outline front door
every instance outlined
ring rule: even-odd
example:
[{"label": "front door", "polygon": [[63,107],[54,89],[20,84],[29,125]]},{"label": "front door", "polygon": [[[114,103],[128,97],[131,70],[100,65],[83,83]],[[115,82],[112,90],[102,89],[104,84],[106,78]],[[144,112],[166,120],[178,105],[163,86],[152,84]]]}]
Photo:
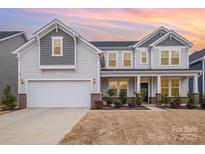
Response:
[{"label": "front door", "polygon": [[144,102],[148,102],[148,83],[140,83],[141,90],[144,94]]}]

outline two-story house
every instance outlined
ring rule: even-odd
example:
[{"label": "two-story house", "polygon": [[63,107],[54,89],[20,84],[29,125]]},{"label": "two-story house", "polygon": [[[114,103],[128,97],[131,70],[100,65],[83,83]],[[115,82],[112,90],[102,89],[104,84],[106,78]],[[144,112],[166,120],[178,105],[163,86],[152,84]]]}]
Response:
[{"label": "two-story house", "polygon": [[188,53],[189,49],[193,44],[175,32],[162,27],[160,27],[140,40],[138,41],[121,41],[89,42],[80,35],[58,20],[54,20],[34,33],[32,38],[25,44],[13,52],[19,59],[19,95],[20,99],[19,103],[20,107],[90,107],[96,99],[100,99],[102,93],[104,94],[110,88],[114,89],[116,98],[118,96],[121,89],[126,90],[130,101],[134,96],[134,92],[140,93],[142,88],[147,88],[147,97],[145,101],[152,103],[158,103],[162,95],[166,95],[173,97],[178,95],[185,98],[188,91],[188,78],[194,78],[194,100],[197,100],[198,92],[198,71],[189,69],[189,58]]},{"label": "two-story house", "polygon": [[27,41],[27,39],[24,32],[20,31],[0,31],[0,97],[2,96],[4,88],[8,85],[12,88],[12,92],[17,98],[18,94],[18,60],[16,56],[11,53],[13,51],[22,45]]}]

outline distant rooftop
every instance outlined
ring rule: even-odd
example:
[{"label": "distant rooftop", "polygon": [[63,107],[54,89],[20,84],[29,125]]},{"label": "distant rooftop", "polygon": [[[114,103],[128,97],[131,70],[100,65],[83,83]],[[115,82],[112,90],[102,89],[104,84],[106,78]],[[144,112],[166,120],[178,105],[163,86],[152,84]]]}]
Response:
[{"label": "distant rooftop", "polygon": [[189,62],[191,62],[195,60],[203,57],[204,55],[205,57],[205,48],[199,51],[196,51],[189,56]]},{"label": "distant rooftop", "polygon": [[139,41],[91,41],[90,43],[96,46],[97,47],[101,48],[106,47],[128,47],[137,43]]},{"label": "distant rooftop", "polygon": [[22,33],[22,31],[0,31],[0,39],[3,39],[11,36],[19,33]]}]

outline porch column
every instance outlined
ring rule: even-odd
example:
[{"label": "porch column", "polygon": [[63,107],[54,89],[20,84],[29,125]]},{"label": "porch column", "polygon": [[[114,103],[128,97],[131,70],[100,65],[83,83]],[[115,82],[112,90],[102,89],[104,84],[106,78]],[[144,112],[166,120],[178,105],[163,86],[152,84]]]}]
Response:
[{"label": "porch column", "polygon": [[194,93],[198,93],[198,75],[195,75],[193,81],[193,87],[194,85],[193,90]]},{"label": "porch column", "polygon": [[157,76],[157,87],[156,100],[156,104],[160,104],[161,96],[161,76]]},{"label": "porch column", "polygon": [[161,93],[161,76],[157,76],[157,92],[158,94]]},{"label": "porch column", "polygon": [[137,93],[140,93],[141,92],[140,81],[140,76],[137,76]]},{"label": "porch column", "polygon": [[193,103],[195,104],[199,104],[200,102],[198,90],[198,75],[195,75],[193,81],[193,87],[194,85],[193,90],[193,95],[192,93],[193,97]]}]

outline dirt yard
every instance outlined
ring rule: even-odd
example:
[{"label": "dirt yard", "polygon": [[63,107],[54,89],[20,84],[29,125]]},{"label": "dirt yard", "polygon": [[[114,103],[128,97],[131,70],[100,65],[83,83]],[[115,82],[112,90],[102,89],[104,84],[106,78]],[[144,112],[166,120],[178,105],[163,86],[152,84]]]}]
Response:
[{"label": "dirt yard", "polygon": [[205,144],[205,110],[167,110],[159,112],[153,111],[91,111],[87,113],[72,130],[72,131],[65,136],[61,141],[60,144]]}]

